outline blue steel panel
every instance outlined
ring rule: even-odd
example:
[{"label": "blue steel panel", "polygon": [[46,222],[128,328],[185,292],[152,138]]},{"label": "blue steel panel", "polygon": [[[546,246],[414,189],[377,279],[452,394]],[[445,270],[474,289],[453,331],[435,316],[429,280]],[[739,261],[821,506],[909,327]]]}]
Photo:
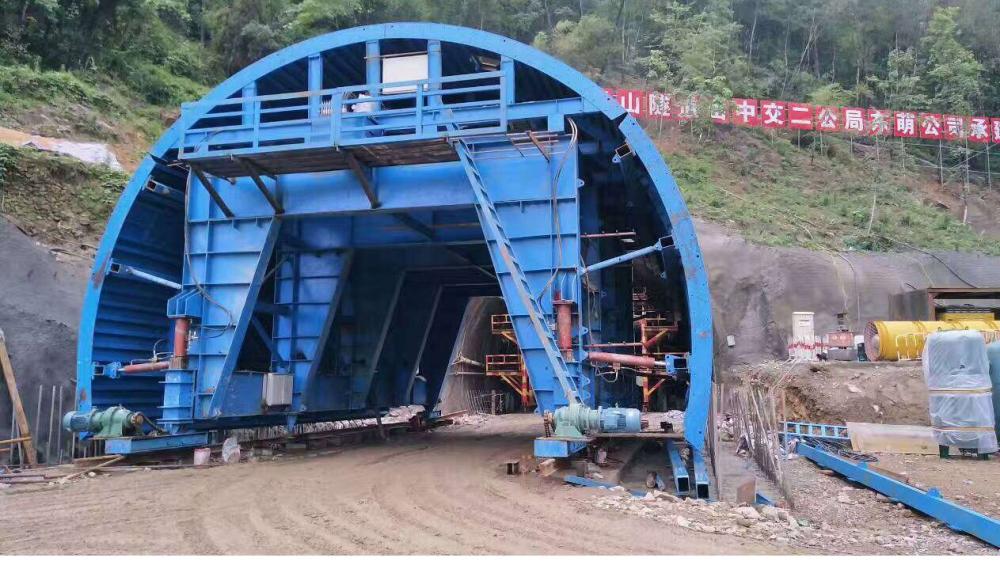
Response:
[{"label": "blue steel panel", "polygon": [[[278,356],[273,358],[278,372],[292,372],[294,381],[291,412],[301,412],[308,409],[309,388],[316,377],[321,353],[326,344],[347,279],[354,251],[349,249],[353,227],[351,220],[347,218],[329,220],[312,218],[296,220],[285,224],[285,233],[299,240],[284,242],[279,246],[274,291],[274,305],[279,310],[274,317],[272,337]],[[296,246],[297,241],[307,243],[308,250]]]},{"label": "blue steel panel", "polygon": [[163,450],[191,448],[208,445],[208,433],[195,433],[190,434],[162,436],[147,438],[113,438],[105,440],[105,452],[109,454],[124,455]]},{"label": "blue steel panel", "polygon": [[[500,280],[508,312],[512,319],[516,336],[540,411],[551,411],[569,403],[570,398],[563,389],[554,362],[562,364],[571,380],[572,389],[586,405],[594,403],[589,381],[584,377],[578,360],[564,361],[557,349],[549,323],[553,321],[553,288],[561,288],[560,296],[565,300],[579,300],[579,277],[576,270],[579,257],[579,216],[577,200],[577,167],[575,149],[568,152],[564,143],[557,158],[550,162],[537,158],[545,168],[540,172],[520,168],[532,164],[528,158],[477,161],[474,167],[482,179],[484,196],[491,202],[491,207],[478,209],[485,231],[489,226],[485,219],[495,216],[503,237],[488,237],[493,264]],[[501,253],[501,244],[507,241],[518,268],[510,268]],[[570,198],[557,201],[559,226],[556,230],[552,206],[553,184],[557,195]],[[518,283],[525,279],[528,292],[535,302],[528,304],[523,301]],[[517,161],[518,178],[510,178],[510,161]],[[481,185],[474,173],[470,178],[472,186]],[[539,322],[546,331],[543,339],[537,332]],[[532,315],[539,311],[543,314],[538,322]],[[459,149],[460,157],[465,157],[465,149]]]},{"label": "blue steel panel", "polygon": [[[253,220],[235,221],[217,217],[218,208],[200,183],[193,181],[189,185],[189,212],[192,220],[189,224],[188,259],[189,264],[185,270],[184,283],[187,290],[203,290],[208,294],[198,326],[198,335],[189,348],[191,367],[198,370],[194,415],[195,419],[225,417],[227,410],[245,412],[251,409],[260,411],[260,393],[241,394],[229,391],[230,379],[236,366],[242,344],[250,324],[264,275],[280,229],[280,220],[268,217]],[[251,196],[261,203],[266,203],[259,193]]]},{"label": "blue steel panel", "polygon": [[870,468],[867,463],[861,462],[856,464],[832,454],[800,442],[796,449],[797,453],[856,482],[860,483],[912,508],[941,521],[954,530],[969,533],[996,547],[1000,547],[1000,521],[944,499],[936,488],[924,491],[893,479]]},{"label": "blue steel panel", "polygon": [[555,439],[543,438],[538,438],[534,440],[534,456],[541,458],[566,458],[586,448],[588,442],[579,442]]}]

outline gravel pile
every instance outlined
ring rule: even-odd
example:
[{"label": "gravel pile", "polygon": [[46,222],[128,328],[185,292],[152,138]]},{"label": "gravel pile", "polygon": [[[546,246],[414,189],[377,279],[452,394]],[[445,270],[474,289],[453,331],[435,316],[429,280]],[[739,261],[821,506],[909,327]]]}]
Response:
[{"label": "gravel pile", "polygon": [[[793,513],[785,509],[771,506],[753,506],[676,497],[669,493],[653,490],[641,498],[635,497],[622,488],[614,487],[590,499],[588,503],[601,509],[621,512],[705,533],[732,536],[770,542],[817,553],[882,554],[997,554],[997,550],[972,537],[955,533],[936,521],[919,516],[901,504],[895,504],[869,490],[845,487],[832,496],[827,489],[819,488],[809,503]],[[829,506],[836,506],[837,511],[829,512]]]}]

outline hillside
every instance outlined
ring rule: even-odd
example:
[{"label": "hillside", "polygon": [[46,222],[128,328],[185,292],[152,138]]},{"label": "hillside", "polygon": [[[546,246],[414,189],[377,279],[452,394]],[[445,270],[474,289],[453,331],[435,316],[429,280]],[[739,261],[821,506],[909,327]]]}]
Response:
[{"label": "hillside", "polygon": [[912,247],[940,251],[966,251],[1000,255],[1000,226],[997,222],[998,204],[985,183],[970,183],[966,192],[961,180],[939,184],[938,171],[922,167],[921,158],[910,151],[904,156],[897,144],[882,144],[878,158],[871,147],[827,135],[822,143],[793,133],[716,127],[697,135],[674,124],[662,130],[650,125],[646,130],[655,136],[694,216],[716,223],[754,243],[775,246],[800,246],[816,250],[896,251]]},{"label": "hillside", "polygon": [[[890,251],[908,248],[1000,254],[997,207],[984,183],[972,182],[964,195],[961,180],[940,185],[936,170],[919,167],[922,158],[912,152],[903,157],[898,146],[883,144],[877,160],[871,146],[827,135],[821,142],[807,135],[723,127],[670,124],[646,126],[664,153],[693,214],[761,245],[806,247],[810,249]],[[122,84],[100,75],[36,71],[30,67],[0,67],[0,125],[41,135],[107,143],[114,149],[127,172],[134,168],[155,139],[178,115],[177,106],[151,104]],[[0,145],[0,211],[38,241],[82,254],[92,253],[127,175],[43,152]],[[872,196],[877,195],[872,221]]]}]

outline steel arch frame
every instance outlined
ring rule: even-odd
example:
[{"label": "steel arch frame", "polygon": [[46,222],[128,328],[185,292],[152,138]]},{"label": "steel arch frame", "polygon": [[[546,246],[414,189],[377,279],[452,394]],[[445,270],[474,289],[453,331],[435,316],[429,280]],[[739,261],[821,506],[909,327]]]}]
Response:
[{"label": "steel arch frame", "polygon": [[[689,318],[692,329],[690,363],[691,378],[686,415],[685,438],[694,447],[702,450],[711,406],[713,355],[713,330],[708,277],[696,236],[693,222],[670,170],[656,147],[635,119],[627,115],[624,109],[599,86],[566,64],[528,45],[488,32],[448,25],[428,23],[390,23],[347,29],[315,37],[285,48],[265,57],[228,78],[207,94],[202,102],[223,101],[247,85],[286,65],[318,53],[370,40],[395,39],[436,40],[472,46],[505,56],[530,67],[558,81],[617,124],[621,133],[644,166],[659,198],[654,202],[662,220],[668,221],[684,269]],[[164,157],[176,144],[182,131],[181,121],[176,121],[152,147],[126,187],[110,218],[96,254],[91,280],[87,284],[77,348],[78,410],[90,409],[94,328],[103,285],[101,279],[134,203],[157,163],[153,157]]]}]

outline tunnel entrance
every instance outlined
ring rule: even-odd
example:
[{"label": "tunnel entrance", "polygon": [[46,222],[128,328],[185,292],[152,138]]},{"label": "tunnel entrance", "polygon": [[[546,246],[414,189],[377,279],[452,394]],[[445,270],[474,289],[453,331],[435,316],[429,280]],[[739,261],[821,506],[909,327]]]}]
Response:
[{"label": "tunnel entrance", "polygon": [[[394,24],[338,32],[288,48],[239,73],[198,102],[183,105],[180,122],[155,149],[126,191],[98,255],[81,332],[77,406],[82,412],[117,405],[144,412],[162,443],[197,445],[198,435],[211,430],[367,418],[386,408],[422,402],[431,417],[450,401],[456,365],[483,364],[483,376],[516,394],[520,407],[548,414],[570,405],[688,410],[687,439],[701,448],[711,388],[711,326],[707,281],[690,220],[663,160],[635,122],[587,79],[531,48],[488,34],[449,26]],[[468,336],[468,307],[482,297],[502,298],[504,309],[490,313],[489,331],[475,336],[501,339],[502,347],[478,360],[455,351]],[[124,440],[123,449],[152,442]]]}]

